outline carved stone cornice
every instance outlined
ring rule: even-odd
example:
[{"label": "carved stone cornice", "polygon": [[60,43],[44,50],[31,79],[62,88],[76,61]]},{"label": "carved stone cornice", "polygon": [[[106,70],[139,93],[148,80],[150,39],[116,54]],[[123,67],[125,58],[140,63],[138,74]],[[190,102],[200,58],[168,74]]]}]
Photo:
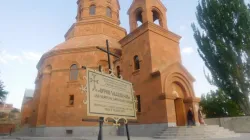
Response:
[{"label": "carved stone cornice", "polygon": [[122,47],[129,43],[130,42],[135,39],[139,36],[148,31],[151,31],[167,38],[175,42],[179,43],[179,42],[181,38],[180,36],[163,28],[162,27],[150,22],[145,22],[145,23],[133,31],[125,37],[124,38],[120,40],[120,42],[122,46]]},{"label": "carved stone cornice", "polygon": [[73,37],[74,37],[78,36],[75,33],[75,29],[76,31],[77,27],[86,25],[103,24],[104,24],[111,27],[120,32],[124,32],[124,36],[121,37],[123,37],[127,35],[126,29],[123,28],[119,26],[120,22],[119,24],[115,22],[116,21],[112,19],[105,16],[100,15],[98,16],[89,17],[83,18],[82,17],[82,21],[81,21],[74,23],[66,33],[64,37],[65,37],[65,40],[67,40]]},{"label": "carved stone cornice", "polygon": [[190,103],[194,102],[198,103],[202,100],[200,98],[194,97],[188,97],[184,99],[184,103]]},{"label": "carved stone cornice", "polygon": [[127,30],[122,27],[116,24],[115,25],[112,19],[105,16],[99,15],[97,16],[83,18],[83,21],[80,21],[76,23],[77,25],[86,24],[100,23],[104,23],[109,25],[113,27],[126,32],[126,31]]}]

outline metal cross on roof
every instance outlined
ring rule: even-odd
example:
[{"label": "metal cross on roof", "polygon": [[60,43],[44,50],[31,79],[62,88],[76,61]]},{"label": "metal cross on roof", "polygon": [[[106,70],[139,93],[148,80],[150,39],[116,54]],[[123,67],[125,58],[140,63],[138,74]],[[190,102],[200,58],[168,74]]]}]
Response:
[{"label": "metal cross on roof", "polygon": [[104,49],[100,47],[95,47],[98,49],[106,53],[107,53],[108,61],[109,71],[111,74],[112,67],[111,69],[111,64],[110,55],[111,55],[117,58],[121,58],[115,54],[114,55],[111,51],[110,53],[109,46],[109,42],[110,41],[106,40],[106,44],[107,50]]}]

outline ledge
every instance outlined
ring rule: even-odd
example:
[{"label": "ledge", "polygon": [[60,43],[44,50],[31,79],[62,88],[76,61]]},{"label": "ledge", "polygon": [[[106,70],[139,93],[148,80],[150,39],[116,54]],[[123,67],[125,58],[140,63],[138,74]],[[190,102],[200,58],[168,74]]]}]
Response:
[{"label": "ledge", "polygon": [[172,95],[163,94],[159,96],[159,99],[162,100],[170,99],[171,100],[175,100],[176,98],[176,96]]},{"label": "ledge", "polygon": [[202,100],[200,98],[194,97],[188,97],[184,99],[184,103],[197,102],[198,103]]},{"label": "ledge", "polygon": [[122,46],[123,47],[130,42],[143,34],[148,31],[151,31],[162,36],[164,36],[164,37],[169,39],[175,42],[179,43],[179,42],[181,38],[180,36],[172,32],[157,25],[151,22],[146,22],[142,24],[142,25],[131,32],[129,34],[119,41]]},{"label": "ledge", "polygon": [[153,77],[161,76],[160,75],[160,71],[158,70],[151,73],[152,78]]},{"label": "ledge", "polygon": [[66,83],[71,84],[79,83],[79,81],[77,80],[71,80],[73,81],[69,81]]},{"label": "ledge", "polygon": [[134,76],[140,74],[140,69],[138,70],[136,70],[132,72],[132,76],[133,74]]}]

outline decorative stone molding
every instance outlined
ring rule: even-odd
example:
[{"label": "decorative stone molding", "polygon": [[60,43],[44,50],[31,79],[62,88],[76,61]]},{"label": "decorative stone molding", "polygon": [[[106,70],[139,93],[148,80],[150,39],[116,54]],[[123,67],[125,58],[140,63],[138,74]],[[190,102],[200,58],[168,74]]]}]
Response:
[{"label": "decorative stone molding", "polygon": [[172,94],[162,93],[159,97],[160,100],[167,100],[165,99],[175,100],[177,97],[176,96]]},{"label": "decorative stone molding", "polygon": [[202,100],[200,98],[194,97],[189,97],[184,99],[184,103],[190,103],[194,102],[198,103]]},{"label": "decorative stone molding", "polygon": [[121,44],[123,48],[126,44],[127,44],[135,39],[139,36],[148,31],[150,31],[154,32],[171,40],[175,42],[179,43],[179,41],[181,38],[180,36],[169,31],[153,23],[149,22],[145,22],[145,23],[133,31],[121,40],[119,41]]}]

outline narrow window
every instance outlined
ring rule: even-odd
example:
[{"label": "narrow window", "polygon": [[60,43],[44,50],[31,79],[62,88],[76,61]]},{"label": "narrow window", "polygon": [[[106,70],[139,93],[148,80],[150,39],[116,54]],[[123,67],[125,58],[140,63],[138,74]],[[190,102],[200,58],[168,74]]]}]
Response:
[{"label": "narrow window", "polygon": [[112,12],[111,8],[107,7],[106,11],[106,15],[111,18],[112,16]]},{"label": "narrow window", "polygon": [[138,55],[134,56],[134,68],[135,70],[139,70],[140,68],[140,61],[138,56],[136,56]]},{"label": "narrow window", "polygon": [[69,105],[73,106],[74,104],[74,95],[70,95],[69,98]]},{"label": "narrow window", "polygon": [[138,112],[141,112],[141,100],[140,95],[138,95],[136,96],[137,100],[137,108]]},{"label": "narrow window", "polygon": [[117,76],[120,77],[120,66],[117,66]]},{"label": "narrow window", "polygon": [[95,5],[91,5],[89,11],[90,16],[91,15],[95,15],[96,13],[96,6]]},{"label": "narrow window", "polygon": [[70,68],[70,80],[72,81],[77,80],[78,76],[78,69],[76,64],[73,64]]}]

